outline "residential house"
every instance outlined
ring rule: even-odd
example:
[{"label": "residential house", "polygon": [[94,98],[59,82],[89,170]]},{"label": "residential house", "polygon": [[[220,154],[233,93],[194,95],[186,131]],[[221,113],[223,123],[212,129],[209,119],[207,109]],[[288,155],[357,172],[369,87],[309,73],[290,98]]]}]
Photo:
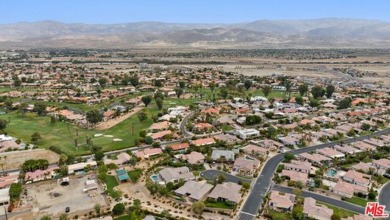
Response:
[{"label": "residential house", "polygon": [[242,157],[236,159],[233,165],[233,170],[245,175],[251,175],[255,172],[254,171],[258,169],[260,165],[260,161],[256,159],[247,157]]},{"label": "residential house", "polygon": [[111,160],[113,159],[105,159],[104,162],[106,164],[114,163],[115,164],[118,166],[123,165],[129,162],[131,158],[131,157],[128,153],[124,152],[121,153],[117,155],[117,159]]},{"label": "residential house", "polygon": [[253,156],[267,156],[268,152],[268,150],[266,149],[253,144],[249,144],[240,149],[242,150],[247,154]]},{"label": "residential house", "polygon": [[307,161],[317,166],[321,166],[325,164],[329,164],[330,163],[332,159],[319,154],[310,154],[305,152],[298,155],[298,159],[299,158],[304,161]]},{"label": "residential house", "polygon": [[306,217],[315,219],[320,220],[330,220],[332,215],[333,215],[333,210],[324,206],[320,206],[316,204],[316,200],[310,197],[308,197],[304,199],[303,212]]},{"label": "residential house", "polygon": [[179,152],[184,152],[190,147],[189,144],[190,143],[176,143],[178,144],[174,144],[169,146],[172,150],[176,152],[181,151]]},{"label": "residential house", "polygon": [[200,164],[204,162],[205,156],[202,154],[198,152],[194,151],[193,151],[189,154],[184,155],[183,154],[182,159],[187,161],[190,164]]},{"label": "residential house", "polygon": [[226,150],[214,149],[212,152],[211,158],[215,161],[224,158],[225,161],[234,161],[235,157],[235,155],[234,151],[230,150]]},{"label": "residential house", "polygon": [[284,165],[284,169],[287,170],[291,170],[303,173],[310,173],[311,169],[311,163],[306,161],[303,161],[293,160],[289,163],[285,163]]},{"label": "residential house", "polygon": [[9,188],[12,183],[16,183],[18,182],[19,174],[15,173],[10,173],[12,174],[9,174],[5,176],[1,176],[0,179],[0,189],[7,188]]},{"label": "residential house", "polygon": [[361,152],[361,150],[357,149],[347,145],[341,145],[343,146],[338,145],[336,145],[335,144],[334,149],[347,155],[353,155],[353,154]]},{"label": "residential house", "polygon": [[382,141],[378,139],[370,138],[371,139],[366,139],[362,141],[368,144],[373,145],[375,147],[384,147],[385,145],[386,144]]},{"label": "residential house", "polygon": [[276,191],[272,191],[270,196],[269,205],[270,208],[276,211],[287,212],[291,212],[293,208],[295,201],[295,195],[288,193],[281,194],[281,193]]},{"label": "residential house", "polygon": [[362,151],[373,151],[377,148],[376,147],[372,145],[362,141],[357,141],[359,142],[355,142],[351,144],[353,147],[358,149]]},{"label": "residential house", "polygon": [[25,174],[24,181],[27,183],[29,183],[41,181],[54,178],[56,174],[55,170],[56,170],[60,167],[56,166],[52,166],[44,170],[41,170],[39,169],[32,172],[26,172]]},{"label": "residential house", "polygon": [[161,148],[146,148],[148,149],[141,150],[136,152],[135,155],[139,158],[148,159],[152,156],[158,155],[163,153]]},{"label": "residential house", "polygon": [[280,143],[271,139],[265,139],[263,140],[251,140],[250,142],[259,146],[266,149],[271,151],[275,151],[283,147],[283,144]]},{"label": "residential house", "polygon": [[305,185],[307,184],[308,180],[308,174],[292,170],[284,170],[281,172],[281,176],[283,176],[287,177],[292,181],[297,182],[301,182]]},{"label": "residential house", "polygon": [[390,160],[388,159],[386,159],[382,158],[384,159],[374,160],[373,159],[372,163],[376,168],[377,166],[378,172],[378,173],[382,174],[386,173],[386,171],[390,169]]},{"label": "residential house", "polygon": [[230,134],[220,134],[213,136],[214,139],[218,141],[226,143],[228,145],[233,145],[238,143],[242,141],[241,140],[235,136]]},{"label": "residential house", "polygon": [[366,173],[370,173],[372,174],[377,172],[377,167],[376,167],[373,165],[367,163],[361,162],[359,162],[359,163],[352,166],[351,167],[352,170],[359,171]]},{"label": "residential house", "polygon": [[191,173],[188,167],[179,167],[175,168],[167,167],[169,168],[165,168],[160,171],[159,170],[159,175],[160,179],[164,181],[165,185],[166,184],[169,182],[177,183],[180,180],[188,181],[189,180],[195,180],[195,177],[192,172]]},{"label": "residential house", "polygon": [[87,166],[90,166],[92,168],[96,168],[97,166],[97,162],[95,161],[87,161],[89,162],[84,162],[68,165],[68,173],[69,175],[72,174],[76,173],[82,171],[80,172],[84,171]]},{"label": "residential house", "polygon": [[368,187],[370,183],[371,177],[372,176],[368,175],[358,172],[354,170],[350,170],[341,178],[346,181],[353,184],[358,185],[365,187]]},{"label": "residential house", "polygon": [[240,129],[242,130],[237,130],[236,133],[240,138],[244,140],[256,137],[260,135],[260,132],[258,130],[254,129]]},{"label": "residential house", "polygon": [[172,123],[167,121],[164,121],[160,122],[154,123],[150,126],[149,130],[152,132],[156,132],[165,130],[169,130],[168,129],[172,124]]},{"label": "residential house", "polygon": [[213,125],[212,125],[208,123],[199,123],[195,124],[193,129],[196,131],[201,132],[209,131],[213,129]]},{"label": "residential house", "polygon": [[333,187],[332,191],[336,194],[340,196],[348,198],[351,198],[355,195],[353,194],[362,193],[363,195],[367,195],[368,193],[368,192],[367,188],[362,186],[353,184],[341,180],[340,179],[334,187]]},{"label": "residential house", "polygon": [[188,196],[191,200],[195,201],[199,201],[204,199],[208,193],[212,190],[213,186],[214,185],[209,184],[205,181],[198,182],[194,181],[187,181],[185,184],[176,190],[175,191],[176,194],[183,196]]},{"label": "residential house", "polygon": [[216,185],[216,186],[211,192],[208,196],[209,199],[216,201],[225,201],[233,204],[237,204],[241,199],[240,188],[241,190],[241,185],[231,182],[224,182],[224,183]]},{"label": "residential house", "polygon": [[317,149],[316,151],[317,153],[333,159],[338,158],[344,158],[345,156],[345,154],[333,149],[329,147],[325,147],[327,148]]},{"label": "residential house", "polygon": [[164,131],[160,131],[156,133],[153,133],[149,136],[154,140],[159,140],[163,138],[168,135],[171,135],[172,133],[172,131],[168,130],[162,130]]},{"label": "residential house", "polygon": [[195,146],[202,146],[211,145],[216,143],[214,139],[212,138],[204,138],[202,139],[192,140],[190,143]]}]

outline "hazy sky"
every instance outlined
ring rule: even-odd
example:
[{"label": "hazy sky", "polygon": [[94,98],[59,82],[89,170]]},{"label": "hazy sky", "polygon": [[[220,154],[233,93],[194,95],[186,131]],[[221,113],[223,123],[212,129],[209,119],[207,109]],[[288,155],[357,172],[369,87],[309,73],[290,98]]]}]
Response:
[{"label": "hazy sky", "polygon": [[61,0],[0,0],[0,23],[11,23],[24,21],[34,22],[32,21],[52,20],[70,23],[121,23],[143,21],[151,21],[193,23],[227,23],[251,21],[261,19],[303,19],[333,17],[346,18],[358,18],[390,21],[390,0],[164,0]]}]

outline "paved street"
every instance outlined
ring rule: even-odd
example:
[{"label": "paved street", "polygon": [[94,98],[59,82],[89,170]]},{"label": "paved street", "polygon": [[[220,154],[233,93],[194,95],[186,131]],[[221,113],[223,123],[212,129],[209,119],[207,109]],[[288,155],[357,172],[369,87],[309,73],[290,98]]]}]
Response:
[{"label": "paved street", "polygon": [[233,182],[238,183],[241,179],[241,182],[251,182],[251,180],[249,179],[242,178],[234,176],[224,172],[217,170],[205,170],[207,171],[203,171],[201,174],[202,177],[208,180],[214,180],[214,178],[218,178],[221,173],[225,176],[227,182]]},{"label": "paved street", "polygon": [[[255,182],[249,196],[248,197],[244,204],[238,219],[243,220],[254,219],[258,212],[263,202],[263,196],[267,193],[273,177],[275,171],[278,165],[284,158],[284,154],[278,154],[267,161],[261,173]],[[352,138],[341,141],[331,142],[310,147],[307,147],[289,151],[290,153],[297,154],[308,152],[327,147],[331,147],[337,144],[342,143],[347,144],[377,136],[390,133],[390,128],[368,135]],[[338,205],[335,203],[330,203],[336,206]]]},{"label": "paved street", "polygon": [[390,182],[387,182],[387,183],[381,190],[379,197],[379,203],[382,205],[386,205],[386,209],[390,214]]}]

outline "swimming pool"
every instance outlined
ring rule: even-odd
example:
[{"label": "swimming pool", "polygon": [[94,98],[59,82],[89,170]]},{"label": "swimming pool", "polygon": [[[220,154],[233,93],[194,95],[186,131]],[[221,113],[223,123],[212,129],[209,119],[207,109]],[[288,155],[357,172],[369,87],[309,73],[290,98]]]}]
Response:
[{"label": "swimming pool", "polygon": [[150,179],[154,182],[158,182],[159,180],[159,178],[157,174],[154,174],[150,176]]},{"label": "swimming pool", "polygon": [[327,173],[328,176],[333,177],[337,174],[337,171],[333,169],[329,169]]}]

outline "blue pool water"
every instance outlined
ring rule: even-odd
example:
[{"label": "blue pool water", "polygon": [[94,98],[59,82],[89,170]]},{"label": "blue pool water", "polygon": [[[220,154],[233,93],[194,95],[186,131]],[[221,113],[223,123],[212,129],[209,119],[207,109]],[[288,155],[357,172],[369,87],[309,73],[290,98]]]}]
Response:
[{"label": "blue pool water", "polygon": [[329,169],[327,173],[328,176],[334,177],[337,173],[337,171],[333,169]]},{"label": "blue pool water", "polygon": [[84,171],[78,171],[74,174],[77,175],[85,175],[87,173]]},{"label": "blue pool water", "polygon": [[158,175],[154,174],[150,176],[150,177],[153,182],[157,182],[159,180]]}]

